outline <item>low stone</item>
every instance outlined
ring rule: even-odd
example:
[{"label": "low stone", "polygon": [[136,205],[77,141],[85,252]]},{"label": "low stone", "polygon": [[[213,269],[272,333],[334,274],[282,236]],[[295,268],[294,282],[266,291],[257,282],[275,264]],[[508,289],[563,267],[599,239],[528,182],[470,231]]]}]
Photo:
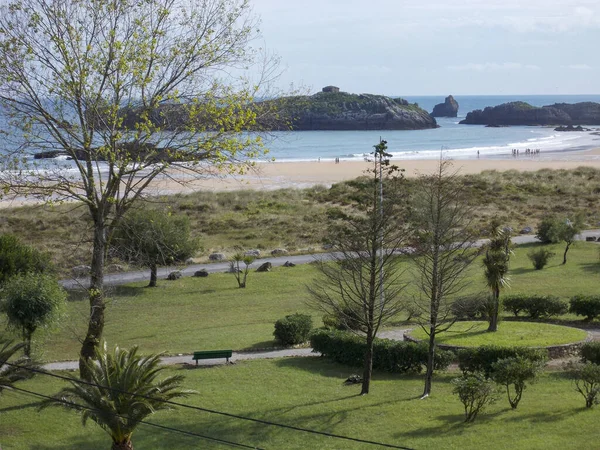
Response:
[{"label": "low stone", "polygon": [[586,239],[586,241],[591,242],[596,241],[596,237],[594,236],[587,236]]},{"label": "low stone", "polygon": [[346,385],[361,384],[363,381],[362,377],[359,375],[353,374],[345,380],[344,384]]},{"label": "low stone", "polygon": [[222,253],[214,253],[209,255],[209,260],[214,261],[220,261],[225,260],[225,255]]},{"label": "low stone", "polygon": [[260,257],[261,253],[260,250],[256,249],[252,249],[247,251],[244,253],[245,256],[258,257],[256,258]]},{"label": "low stone", "polygon": [[72,273],[74,277],[84,277],[89,275],[91,271],[91,267],[86,265],[79,265],[81,266],[76,266],[71,269]]},{"label": "low stone", "polygon": [[206,269],[202,269],[195,272],[194,273],[194,277],[208,277],[209,275],[209,274]]},{"label": "low stone", "polygon": [[175,271],[168,274],[167,279],[168,280],[172,281],[177,280],[182,277],[182,275],[180,271]]},{"label": "low stone", "polygon": [[185,262],[186,265],[190,265],[195,264],[195,262],[193,258],[188,258]]},{"label": "low stone", "polygon": [[255,271],[258,272],[270,272],[272,268],[272,264],[269,262],[265,262]]},{"label": "low stone", "polygon": [[117,264],[111,264],[106,267],[106,271],[109,273],[122,272],[126,271],[125,270],[124,266]]},{"label": "low stone", "polygon": [[281,248],[277,248],[270,252],[272,256],[276,256],[287,255],[288,253],[289,252],[285,249]]},{"label": "low stone", "polygon": [[531,227],[527,226],[520,230],[520,234],[528,234],[532,232],[533,231]]},{"label": "low stone", "polygon": [[285,267],[294,267],[297,265],[289,261],[287,261],[282,265]]},{"label": "low stone", "polygon": [[333,248],[333,245],[331,244],[324,244],[323,246],[322,244],[322,249],[325,250],[329,250]]}]

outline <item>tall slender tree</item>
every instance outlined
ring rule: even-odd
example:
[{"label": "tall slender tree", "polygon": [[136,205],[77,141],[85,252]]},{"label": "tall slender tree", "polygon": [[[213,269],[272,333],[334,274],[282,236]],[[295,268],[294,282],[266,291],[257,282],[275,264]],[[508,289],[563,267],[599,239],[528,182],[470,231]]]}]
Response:
[{"label": "tall slender tree", "polygon": [[466,284],[465,277],[468,269],[478,253],[473,248],[477,237],[473,225],[473,207],[466,202],[465,187],[451,170],[451,165],[449,161],[440,160],[437,170],[434,174],[420,177],[411,202],[411,221],[415,229],[415,248],[414,257],[415,283],[423,300],[416,301],[416,306],[422,313],[423,321],[420,325],[428,335],[429,346],[424,389],[422,398],[428,397],[432,389],[432,381],[435,363],[436,338],[438,334],[448,330],[456,319],[452,316],[450,307],[457,294],[463,290]]},{"label": "tall slender tree", "polygon": [[[104,329],[104,263],[111,232],[134,201],[143,196],[150,184],[162,177],[171,177],[179,171],[186,173],[180,180],[245,169],[250,158],[262,153],[262,136],[242,130],[255,129],[258,116],[265,113],[251,101],[275,76],[276,65],[270,58],[264,58],[250,45],[257,34],[257,22],[246,0],[7,0],[0,9],[0,108],[8,118],[3,135],[3,148],[13,149],[2,165],[9,170],[0,172],[0,192],[33,195],[46,201],[77,200],[86,207],[93,224],[88,328],[80,351],[80,371],[85,376],[87,359],[94,357]],[[47,159],[39,164],[31,164],[32,155],[40,150],[47,156],[61,155],[71,160]],[[246,67],[257,67],[256,76],[244,77]]]},{"label": "tall slender tree", "polygon": [[488,287],[491,291],[491,298],[488,304],[488,318],[489,324],[487,332],[497,332],[499,315],[501,308],[500,295],[501,289],[509,285],[510,281],[508,275],[510,260],[512,254],[511,245],[511,232],[509,228],[500,228],[497,222],[492,225],[492,235],[485,249],[485,255],[483,259],[484,273],[485,280]]},{"label": "tall slender tree", "polygon": [[353,329],[366,338],[361,395],[369,393],[372,374],[374,340],[381,326],[403,309],[405,305],[400,295],[404,287],[400,279],[399,265],[401,249],[407,245],[409,230],[405,223],[406,205],[401,174],[396,166],[390,164],[385,141],[381,141],[375,148],[372,161],[373,165],[368,177],[357,185],[355,212],[344,214],[329,229],[329,241],[332,245],[333,261],[317,260],[319,275],[309,288],[311,299],[310,304],[326,314],[339,318],[343,324],[353,322]]}]

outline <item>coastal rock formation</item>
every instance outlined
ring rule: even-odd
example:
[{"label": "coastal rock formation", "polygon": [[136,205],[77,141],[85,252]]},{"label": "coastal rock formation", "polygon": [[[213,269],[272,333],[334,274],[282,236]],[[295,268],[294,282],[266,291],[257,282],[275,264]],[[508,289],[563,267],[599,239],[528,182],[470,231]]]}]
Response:
[{"label": "coastal rock formation", "polygon": [[600,124],[600,104],[591,102],[584,102],[573,104],[557,104],[539,107],[535,107],[525,102],[511,102],[492,107],[487,107],[483,110],[476,110],[469,112],[461,124],[474,124],[495,126],[518,125],[572,125],[576,123],[595,125]]},{"label": "coastal rock formation", "polygon": [[435,105],[432,113],[431,114],[432,117],[457,117],[459,107],[458,102],[454,99],[452,95],[448,95],[450,96],[446,97],[444,103],[442,103]]},{"label": "coastal rock formation", "polygon": [[290,97],[271,101],[279,105],[281,112],[289,118],[290,128],[297,131],[314,130],[413,130],[434,128],[438,126],[434,118],[416,104],[410,104],[404,99],[395,99],[379,95],[363,94],[359,95],[327,89],[327,92],[320,92],[311,96]]}]

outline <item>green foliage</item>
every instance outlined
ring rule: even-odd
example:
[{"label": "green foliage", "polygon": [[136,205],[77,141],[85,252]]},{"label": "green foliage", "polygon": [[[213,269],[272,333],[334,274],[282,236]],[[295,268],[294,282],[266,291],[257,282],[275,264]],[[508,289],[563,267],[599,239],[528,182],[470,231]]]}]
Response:
[{"label": "green foliage", "polygon": [[495,401],[496,389],[492,380],[483,377],[479,375],[472,374],[459,377],[452,380],[454,386],[453,393],[457,395],[464,406],[465,422],[473,422],[479,413],[483,411],[485,407],[491,404]]},{"label": "green foliage", "polygon": [[482,373],[489,378],[493,373],[494,364],[503,359],[510,358],[518,358],[532,362],[532,364],[542,364],[547,360],[548,356],[547,350],[524,347],[481,346],[481,347],[461,349],[458,353],[458,360],[460,369],[464,375]]},{"label": "green foliage", "polygon": [[351,330],[356,331],[361,328],[361,322],[360,313],[358,312],[350,306],[344,306],[338,311],[333,311],[333,314],[328,314],[324,315],[323,320],[324,325],[328,328],[344,331],[345,330]]},{"label": "green foliage", "polygon": [[[519,356],[501,359],[492,364],[492,368],[491,377],[495,382],[504,386],[507,394],[509,403],[512,409],[516,409],[522,397],[522,393],[526,387],[526,382],[533,382],[544,368],[544,360],[534,360],[521,356]],[[515,393],[511,396],[511,384]]]},{"label": "green foliage", "polygon": [[26,356],[30,356],[32,335],[38,328],[46,326],[54,322],[64,308],[66,300],[66,293],[54,278],[46,274],[26,273],[28,274],[14,276],[6,282],[0,294],[0,309],[6,314],[9,326],[21,331],[25,345],[24,350]]},{"label": "green foliage", "polygon": [[593,341],[591,342],[587,342],[582,345],[580,349],[580,354],[582,361],[600,365],[600,341]]},{"label": "green foliage", "polygon": [[575,390],[583,396],[586,404],[586,408],[590,408],[595,404],[600,403],[600,365],[589,362],[583,363],[570,363],[568,366],[568,373],[570,377],[574,382]]},{"label": "green foliage", "polygon": [[53,271],[53,267],[51,263],[49,254],[41,252],[32,247],[26,245],[21,242],[17,236],[9,234],[2,234],[0,237],[0,286],[9,278],[15,275],[30,272],[45,273],[49,273]]},{"label": "green foliage", "polygon": [[32,362],[30,358],[26,356],[16,357],[17,353],[27,345],[23,342],[15,344],[10,340],[0,334],[0,395],[6,389],[10,389],[14,383],[34,377],[34,372],[28,369],[36,368],[36,364]]},{"label": "green foliage", "polygon": [[278,342],[285,346],[289,346],[301,344],[308,341],[313,326],[312,317],[306,314],[297,314],[287,315],[286,317],[275,322],[275,329],[273,334]]},{"label": "green foliage", "polygon": [[585,316],[585,321],[591,321],[600,316],[600,295],[575,295],[569,301],[569,312],[580,316]]},{"label": "green foliage", "polygon": [[[231,266],[231,270],[238,284],[238,288],[246,288],[247,278],[250,269],[250,265],[254,262],[256,258],[252,256],[237,252],[232,258],[230,262]],[[242,263],[244,267],[240,269],[240,263]]]},{"label": "green foliage", "polygon": [[535,319],[559,315],[566,314],[568,310],[568,304],[556,296],[548,295],[532,295],[520,294],[516,295],[506,296],[503,300],[503,305],[505,309],[511,311],[516,317],[522,312],[526,313],[529,318]]},{"label": "green foliage", "polygon": [[537,231],[536,236],[542,243],[546,244],[553,243],[557,243],[561,241],[560,232],[562,225],[559,221],[558,217],[554,216],[545,216],[541,221],[538,227]]},{"label": "green foliage", "polygon": [[538,249],[530,251],[527,255],[532,262],[535,270],[541,270],[547,265],[549,261],[555,254],[555,253],[543,248]]},{"label": "green foliage", "polygon": [[[165,372],[165,367],[160,365],[160,355],[140,356],[137,347],[128,350],[115,347],[112,352],[107,352],[106,343],[98,351],[98,361],[85,360],[90,377],[89,384],[83,384],[76,378],[70,382],[71,386],[63,389],[54,396],[56,400],[49,399],[43,403],[41,407],[62,406],[80,411],[84,426],[88,420],[94,421],[111,436],[114,448],[122,448],[131,445],[131,436],[139,424],[148,416],[158,411],[173,409],[166,401],[187,396],[193,392],[179,388],[184,379],[183,375],[173,375],[158,381],[158,376]],[[60,403],[55,401],[60,400],[70,404]]]},{"label": "green foliage", "polygon": [[473,294],[473,295],[461,297],[454,301],[451,306],[451,312],[453,316],[459,320],[473,320],[480,319],[485,320],[487,317],[488,304],[489,300],[488,295],[482,294]]},{"label": "green foliage", "polygon": [[[427,363],[428,343],[417,343],[375,338],[373,348],[373,369],[396,373],[419,373]],[[310,340],[312,348],[323,355],[341,364],[357,367],[361,367],[364,362],[365,353],[367,348],[366,341],[363,337],[348,332],[319,330],[312,334]],[[435,370],[445,370],[454,358],[453,353],[436,348],[435,353]]]}]

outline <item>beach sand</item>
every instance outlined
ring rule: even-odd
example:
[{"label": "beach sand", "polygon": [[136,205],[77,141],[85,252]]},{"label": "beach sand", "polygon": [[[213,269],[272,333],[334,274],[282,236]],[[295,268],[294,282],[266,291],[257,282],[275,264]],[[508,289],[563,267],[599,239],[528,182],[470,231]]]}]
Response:
[{"label": "beach sand", "polygon": [[[194,179],[171,172],[168,177],[158,179],[145,191],[150,196],[193,192],[198,190],[218,192],[248,189],[261,190],[272,190],[282,188],[305,188],[317,185],[330,186],[335,183],[356,178],[373,166],[365,161],[342,161],[337,164],[332,161],[294,162],[266,162],[257,164],[256,170],[244,175],[216,177]],[[506,171],[510,170],[525,171],[534,171],[542,169],[572,169],[582,166],[592,167],[600,169],[600,148],[585,151],[557,152],[539,155],[534,157],[522,155],[518,158],[507,157],[501,158],[462,159],[452,161],[454,169],[460,174],[479,173],[486,170]],[[393,163],[404,169],[405,176],[412,177],[422,174],[429,174],[435,171],[439,160],[424,160],[393,160]],[[5,198],[0,201],[0,207],[15,207],[36,203],[33,199],[13,198]],[[176,179],[185,180],[182,184]]]}]

